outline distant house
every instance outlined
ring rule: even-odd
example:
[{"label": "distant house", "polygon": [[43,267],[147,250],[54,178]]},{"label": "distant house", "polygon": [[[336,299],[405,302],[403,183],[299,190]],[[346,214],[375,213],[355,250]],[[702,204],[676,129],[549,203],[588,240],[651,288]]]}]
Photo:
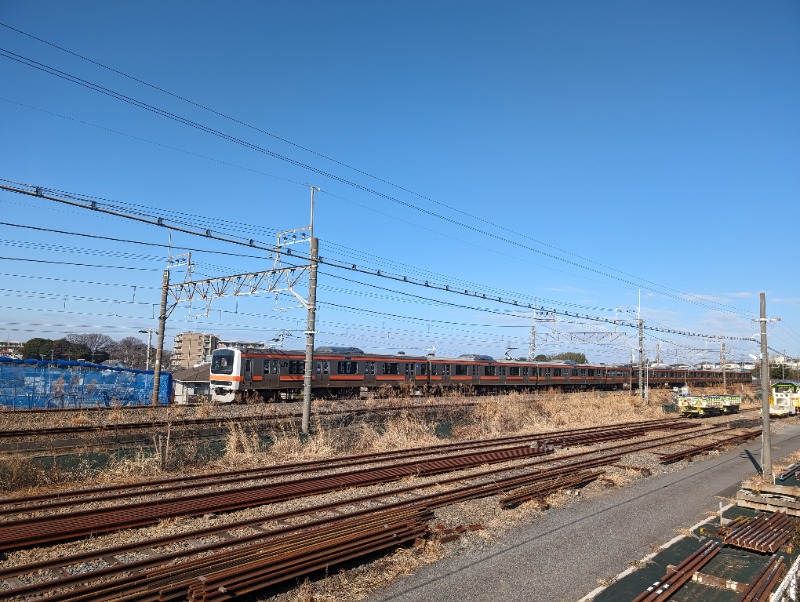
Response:
[{"label": "distant house", "polygon": [[210,400],[210,364],[204,364],[199,366],[179,370],[172,373],[174,388],[174,403],[181,404],[206,402]]}]

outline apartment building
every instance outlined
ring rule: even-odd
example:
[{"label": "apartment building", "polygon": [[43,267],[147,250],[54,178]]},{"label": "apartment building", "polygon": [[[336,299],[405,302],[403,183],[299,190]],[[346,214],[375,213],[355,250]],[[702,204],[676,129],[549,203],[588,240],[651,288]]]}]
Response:
[{"label": "apartment building", "polygon": [[172,370],[191,368],[197,365],[210,362],[212,353],[219,345],[220,337],[214,334],[204,333],[184,332],[176,335],[174,339],[173,351],[171,364]]}]

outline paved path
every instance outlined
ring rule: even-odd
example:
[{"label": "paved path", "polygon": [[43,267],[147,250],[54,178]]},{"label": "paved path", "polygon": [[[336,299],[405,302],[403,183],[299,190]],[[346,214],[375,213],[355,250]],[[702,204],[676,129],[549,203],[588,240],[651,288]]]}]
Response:
[{"label": "paved path", "polygon": [[[615,490],[596,499],[582,501],[568,508],[548,512],[534,523],[521,528],[495,544],[489,549],[457,556],[423,568],[414,575],[402,578],[390,587],[375,593],[368,601],[416,602],[420,601],[451,602],[575,602],[596,588],[599,580],[612,578],[677,535],[679,530],[689,528],[719,509],[719,497],[732,498],[743,479],[756,474],[755,459],[759,459],[761,443],[759,439],[718,457],[696,461],[684,470],[646,479],[630,487]],[[774,462],[800,448],[800,427],[794,425],[772,436]]]}]

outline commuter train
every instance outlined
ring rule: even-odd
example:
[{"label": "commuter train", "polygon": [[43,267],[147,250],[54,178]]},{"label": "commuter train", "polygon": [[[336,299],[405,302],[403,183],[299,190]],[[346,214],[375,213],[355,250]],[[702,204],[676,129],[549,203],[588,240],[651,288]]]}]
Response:
[{"label": "commuter train", "polygon": [[[498,360],[486,355],[464,355],[454,358],[423,356],[367,354],[355,347],[318,347],[314,353],[312,376],[312,392],[315,397],[355,397],[370,393],[379,395],[391,392],[408,395],[437,394],[452,390],[461,390],[478,394],[514,391],[529,391],[553,388],[565,390],[611,390],[635,387],[638,380],[638,367],[629,366],[576,364],[568,362],[534,362],[511,360]],[[210,370],[211,401],[223,403],[251,400],[275,401],[296,399],[302,396],[305,368],[305,352],[300,350],[222,348],[213,352]],[[651,367],[645,376],[650,387],[695,386],[709,386],[723,383],[723,372],[687,368]],[[725,372],[725,381],[730,384],[750,384],[750,372]]]}]

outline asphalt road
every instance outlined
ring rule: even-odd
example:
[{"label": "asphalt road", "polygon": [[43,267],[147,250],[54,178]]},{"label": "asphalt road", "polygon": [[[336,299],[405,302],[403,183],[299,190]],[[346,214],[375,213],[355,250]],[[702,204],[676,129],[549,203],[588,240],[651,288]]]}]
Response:
[{"label": "asphalt road", "polygon": [[[420,601],[451,602],[576,602],[597,588],[599,579],[611,579],[677,535],[681,529],[688,529],[719,509],[721,498],[733,498],[741,481],[756,474],[762,444],[759,439],[717,457],[694,461],[684,470],[643,480],[630,487],[614,490],[598,498],[582,501],[567,508],[549,512],[532,524],[523,527],[496,543],[489,549],[448,558],[419,570],[415,575],[401,578],[391,586],[375,593],[368,601],[416,602]],[[772,436],[773,462],[800,448],[800,426],[793,425]]]}]

